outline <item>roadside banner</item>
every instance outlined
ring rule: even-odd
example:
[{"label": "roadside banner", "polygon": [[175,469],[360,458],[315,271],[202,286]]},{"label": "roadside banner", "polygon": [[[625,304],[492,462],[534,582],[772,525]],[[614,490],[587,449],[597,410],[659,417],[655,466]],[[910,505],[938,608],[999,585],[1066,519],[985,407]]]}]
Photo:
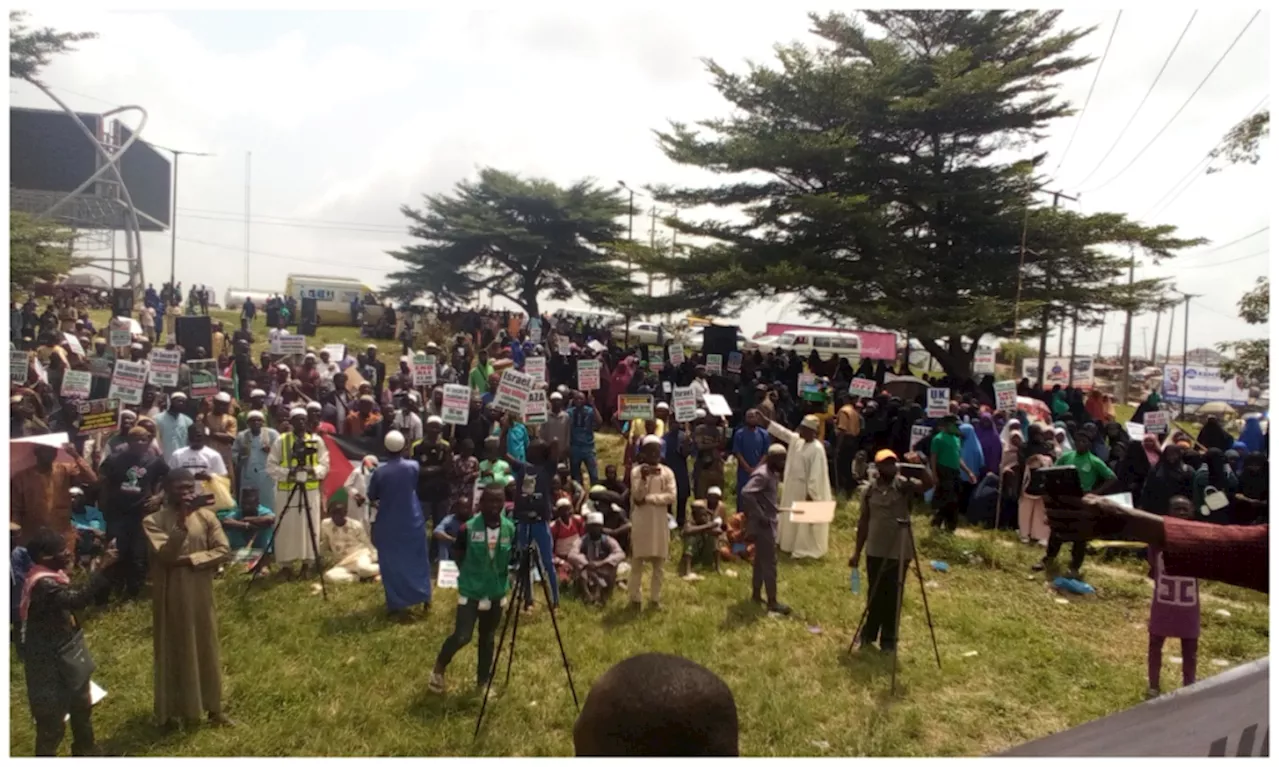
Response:
[{"label": "roadside banner", "polygon": [[723,356],[719,354],[707,354],[705,366],[707,375],[718,375],[722,374],[723,368]]},{"label": "roadside banner", "polygon": [[1181,365],[1168,365],[1163,368],[1161,395],[1166,402],[1181,402],[1185,395],[1186,404],[1204,404],[1210,402],[1221,401],[1236,406],[1243,406],[1249,404],[1250,396],[1250,387],[1242,377],[1232,376],[1224,379],[1220,372],[1220,368],[1195,365],[1187,365],[1185,375]]},{"label": "roadside banner", "polygon": [[949,388],[940,388],[930,387],[927,392],[927,408],[926,415],[931,418],[936,418],[948,415],[949,411],[950,392]]},{"label": "roadside banner", "polygon": [[[1043,383],[1043,389],[1051,389],[1056,385],[1066,388],[1069,382],[1074,388],[1091,389],[1095,387],[1093,360],[1091,356],[1075,356],[1073,362],[1068,357],[1046,357],[1045,362],[1046,371]],[[1034,383],[1039,376],[1038,358],[1031,358],[1022,360],[1022,377],[1026,378]],[[1068,369],[1074,364],[1074,372]]]},{"label": "roadside banner", "polygon": [[436,382],[437,361],[436,356],[420,353],[414,355],[412,372],[413,376],[413,386],[417,388],[434,386]]},{"label": "roadside banner", "polygon": [[531,356],[525,358],[524,372],[534,378],[536,382],[547,383],[546,363],[547,361],[546,357]]},{"label": "roadside banner", "polygon": [[691,422],[694,418],[697,407],[696,394],[692,386],[674,387],[672,391],[673,407],[676,421],[682,423]]},{"label": "roadside banner", "polygon": [[470,389],[467,385],[446,384],[444,388],[441,412],[443,423],[464,426],[468,423],[470,408]]},{"label": "roadside banner", "polygon": [[995,350],[987,348],[981,348],[976,351],[974,358],[973,369],[975,375],[980,375],[989,374],[994,375],[995,371]]},{"label": "roadside banner", "polygon": [[624,422],[638,419],[647,420],[654,418],[654,406],[653,395],[618,395],[618,407],[619,419]]},{"label": "roadside banner", "polygon": [[25,384],[28,378],[30,362],[30,356],[28,352],[21,350],[11,350],[11,382],[21,385]]},{"label": "roadside banner", "polygon": [[874,396],[875,386],[875,381],[871,379],[859,378],[855,378],[850,382],[849,391],[850,395],[860,398],[870,398]]},{"label": "roadside banner", "polygon": [[118,418],[121,400],[114,398],[107,399],[87,400],[77,403],[77,408],[81,418],[80,433],[86,435],[109,432],[119,429]]},{"label": "roadside banner", "polygon": [[682,365],[685,360],[685,354],[683,344],[671,344],[669,348],[669,357],[672,365],[677,366]]},{"label": "roadside banner", "polygon": [[1162,410],[1148,411],[1144,415],[1144,428],[1147,433],[1160,434],[1167,434],[1169,427],[1169,416],[1167,412]]},{"label": "roadside banner", "polygon": [[117,318],[110,319],[108,331],[108,342],[111,347],[119,348],[128,347],[132,344],[131,322],[126,318]]},{"label": "roadside banner", "polygon": [[727,370],[730,373],[740,373],[742,367],[743,357],[742,353],[738,351],[734,351],[728,355]]},{"label": "roadside banner", "polygon": [[600,361],[593,359],[579,359],[577,362],[578,380],[578,389],[582,391],[591,391],[600,389],[600,374],[601,370]]},{"label": "roadside banner", "polygon": [[187,364],[190,372],[191,385],[189,393],[192,398],[203,398],[215,396],[219,391],[219,386],[217,370],[217,361],[212,359],[205,359],[201,360],[189,360]]},{"label": "roadside banner", "polygon": [[999,410],[1015,410],[1017,405],[1017,384],[1013,381],[998,381],[994,383],[994,391],[996,399],[996,408]]},{"label": "roadside banner", "polygon": [[546,391],[535,387],[529,392],[522,416],[526,425],[533,425],[546,423],[548,419],[548,405]]},{"label": "roadside banner", "polygon": [[181,352],[177,350],[153,349],[149,356],[149,367],[148,378],[150,383],[161,388],[178,386],[178,377],[181,360]]},{"label": "roadside banner", "polygon": [[142,397],[147,378],[147,364],[140,362],[136,363],[117,359],[109,391],[110,398],[118,398],[123,404],[138,405],[142,403]]},{"label": "roadside banner", "polygon": [[502,375],[493,402],[495,409],[503,410],[517,416],[522,416],[529,394],[533,387],[533,380],[531,376],[508,368]]},{"label": "roadside banner", "polygon": [[67,399],[85,399],[89,398],[92,376],[88,371],[74,370],[66,370],[61,385],[60,396]]}]

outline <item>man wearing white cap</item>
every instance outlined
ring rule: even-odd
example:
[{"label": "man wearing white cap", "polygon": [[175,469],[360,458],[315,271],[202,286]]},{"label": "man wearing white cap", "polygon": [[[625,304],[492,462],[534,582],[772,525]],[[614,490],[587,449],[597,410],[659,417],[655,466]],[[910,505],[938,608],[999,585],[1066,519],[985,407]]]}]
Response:
[{"label": "man wearing white cap", "polygon": [[638,464],[632,467],[630,480],[632,504],[632,565],[629,580],[629,598],[633,607],[642,605],[641,581],[645,564],[652,566],[650,599],[653,606],[658,607],[660,603],[663,566],[669,555],[670,538],[667,507],[675,503],[677,497],[675,478],[670,468],[661,464],[661,439],[651,434],[642,440]]},{"label": "man wearing white cap", "polygon": [[184,412],[187,402],[187,395],[180,391],[172,393],[169,397],[169,408],[154,419],[157,429],[163,459],[168,463],[178,449],[186,447],[188,443],[188,431],[194,421]]},{"label": "man wearing white cap", "polygon": [[376,469],[369,481],[368,498],[377,508],[372,529],[372,541],[377,550],[387,608],[391,617],[403,621],[412,620],[408,610],[421,603],[429,608],[432,596],[430,559],[427,540],[427,527],[417,492],[419,476],[419,464],[408,457],[408,443],[400,432],[391,430],[384,439],[384,445],[391,457]]},{"label": "man wearing white cap", "polygon": [[214,397],[211,411],[204,414],[199,420],[207,429],[209,446],[218,453],[229,470],[233,489],[236,485],[232,448],[237,432],[236,418],[230,414],[231,396],[228,392],[220,392]]},{"label": "man wearing white cap", "polygon": [[607,603],[613,591],[616,580],[618,567],[625,559],[626,554],[616,540],[604,533],[604,518],[602,513],[593,511],[586,516],[586,535],[582,537],[576,549],[569,554],[568,559],[574,569],[573,580],[583,601],[589,605],[603,605]]},{"label": "man wearing white cap", "polygon": [[278,431],[265,427],[265,417],[260,410],[252,410],[246,414],[246,428],[238,433],[232,446],[232,463],[238,482],[236,498],[243,488],[250,487],[257,489],[260,503],[274,513],[276,498],[275,482],[267,472],[268,458],[271,448],[280,438]]},{"label": "man wearing white cap", "polygon": [[564,396],[559,391],[554,391],[548,396],[549,410],[546,416],[547,420],[538,427],[538,438],[543,442],[549,445],[555,445],[557,458],[567,462],[569,457],[570,431],[571,424],[569,415],[565,409]]},{"label": "man wearing white cap", "polygon": [[790,431],[777,422],[760,417],[766,424],[769,434],[787,446],[787,456],[778,523],[778,541],[782,551],[790,553],[794,558],[821,558],[828,551],[829,523],[797,524],[791,522],[789,509],[797,502],[814,501],[828,501],[832,499],[826,452],[822,443],[816,439],[820,424],[817,416],[811,414],[804,417],[797,432]]},{"label": "man wearing white cap", "polygon": [[[316,559],[317,553],[313,545],[312,530],[318,534],[321,509],[321,482],[327,476],[330,466],[330,457],[323,439],[307,432],[307,414],[305,408],[293,408],[289,415],[291,430],[283,435],[271,446],[267,464],[267,474],[276,481],[274,508],[281,519],[274,540],[274,554],[282,576],[291,579],[293,564],[301,562],[304,577],[308,569],[308,563]],[[301,474],[305,474],[302,487],[294,496],[292,504],[285,505]],[[304,493],[310,509],[310,526],[303,515],[307,512],[302,497]],[[307,455],[297,455],[305,449]]]}]

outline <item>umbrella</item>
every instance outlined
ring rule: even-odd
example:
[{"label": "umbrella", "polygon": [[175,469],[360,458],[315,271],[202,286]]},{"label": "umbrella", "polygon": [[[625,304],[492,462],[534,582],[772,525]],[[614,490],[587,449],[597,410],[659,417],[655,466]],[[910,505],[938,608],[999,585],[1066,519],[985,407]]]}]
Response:
[{"label": "umbrella", "polygon": [[1017,407],[1027,413],[1033,418],[1042,423],[1049,424],[1053,423],[1053,419],[1052,414],[1047,405],[1041,400],[1030,397],[1019,396],[1017,399]]},{"label": "umbrella", "polygon": [[1206,403],[1196,410],[1196,416],[1215,416],[1238,415],[1237,411],[1228,403],[1220,401]]},{"label": "umbrella", "polygon": [[891,397],[897,397],[903,401],[914,400],[923,395],[930,385],[921,379],[913,376],[902,376],[891,374],[886,374],[883,390],[887,392]]}]

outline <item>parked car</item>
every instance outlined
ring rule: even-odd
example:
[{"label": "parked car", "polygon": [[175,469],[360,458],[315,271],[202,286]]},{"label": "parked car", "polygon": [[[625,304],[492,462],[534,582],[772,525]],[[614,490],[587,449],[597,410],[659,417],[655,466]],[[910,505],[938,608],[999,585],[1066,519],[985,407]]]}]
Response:
[{"label": "parked car", "polygon": [[671,333],[656,323],[642,322],[633,322],[629,327],[622,324],[615,326],[611,329],[612,338],[620,342],[624,342],[629,338],[630,343],[637,344],[657,345],[659,341],[659,333],[662,332],[662,340],[665,341],[671,338]]},{"label": "parked car", "polygon": [[[703,346],[703,328],[696,328],[689,333],[684,342],[685,349],[700,351]],[[737,334],[737,350],[742,351],[747,346],[748,340],[740,330]]]}]

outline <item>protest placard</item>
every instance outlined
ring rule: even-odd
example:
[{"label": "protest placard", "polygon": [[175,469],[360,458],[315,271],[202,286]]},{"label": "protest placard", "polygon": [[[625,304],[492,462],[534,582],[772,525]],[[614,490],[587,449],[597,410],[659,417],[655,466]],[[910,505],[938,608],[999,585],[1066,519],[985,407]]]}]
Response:
[{"label": "protest placard", "polygon": [[582,391],[592,391],[600,388],[600,373],[601,369],[599,360],[589,359],[579,359],[577,363],[578,375],[578,389]]},{"label": "protest placard", "polygon": [[648,361],[650,370],[658,374],[664,367],[664,363],[662,350],[655,347],[650,350],[650,356]]},{"label": "protest placard", "polygon": [[11,382],[21,385],[26,383],[29,371],[29,361],[30,357],[28,352],[21,350],[11,350]]},{"label": "protest placard", "polygon": [[78,402],[77,407],[81,418],[80,433],[86,435],[114,431],[118,428],[118,414],[120,406],[120,400],[115,398],[88,400]]},{"label": "protest placard", "polygon": [[283,334],[273,339],[270,344],[270,354],[288,356],[296,355],[300,356],[306,354],[306,337],[301,335]]},{"label": "protest placard", "polygon": [[322,347],[322,351],[327,351],[329,354],[330,362],[340,365],[344,360],[346,356],[346,344],[328,344]]},{"label": "protest placard", "polygon": [[995,350],[987,348],[981,348],[976,351],[974,358],[973,369],[975,375],[982,375],[989,374],[994,375],[995,371]]},{"label": "protest placard", "polygon": [[548,419],[548,403],[545,390],[534,388],[528,394],[523,414],[523,419],[526,425],[534,425],[546,423]]},{"label": "protest placard", "polygon": [[470,389],[467,385],[446,384],[444,388],[441,411],[441,417],[444,423],[464,426],[468,423],[470,408]]},{"label": "protest placard", "polygon": [[83,346],[75,335],[64,331],[63,337],[69,348],[72,353],[81,357],[86,356]]},{"label": "protest placard", "polygon": [[910,443],[910,449],[915,450],[921,441],[928,437],[932,430],[930,426],[915,424],[911,426]]},{"label": "protest placard", "polygon": [[849,391],[850,395],[860,398],[870,398],[874,396],[876,382],[872,379],[859,378],[855,378],[850,382]]},{"label": "protest placard", "polygon": [[601,342],[595,339],[588,341],[587,346],[590,350],[598,354],[607,351],[607,346]]},{"label": "protest placard", "polygon": [[120,348],[129,347],[132,341],[131,324],[129,318],[117,318],[110,319],[109,325],[108,342],[111,347]]},{"label": "protest placard", "polygon": [[719,354],[708,354],[706,357],[705,367],[707,375],[720,375],[723,371],[723,355]]},{"label": "protest placard", "polygon": [[149,356],[149,367],[148,378],[150,383],[159,387],[177,387],[178,381],[179,368],[181,361],[181,352],[177,350],[153,349]]},{"label": "protest placard", "polygon": [[938,388],[930,387],[927,392],[927,406],[926,415],[931,418],[941,417],[949,414],[949,401],[950,395],[949,388]]},{"label": "protest placard", "polygon": [[188,365],[190,372],[191,385],[189,393],[192,398],[202,398],[215,396],[219,390],[217,370],[217,361],[212,359],[203,359],[201,360],[188,360]]},{"label": "protest placard", "polygon": [[797,394],[802,395],[807,392],[813,392],[818,390],[817,376],[812,373],[799,373],[797,380]]},{"label": "protest placard", "polygon": [[531,376],[508,368],[502,375],[493,402],[495,408],[518,416],[523,414],[525,405],[533,386],[533,380]]},{"label": "protest placard", "polygon": [[113,372],[116,356],[114,350],[108,345],[101,356],[89,357],[89,368],[93,377],[102,378],[110,378]]},{"label": "protest placard", "polygon": [[413,374],[413,387],[427,387],[434,386],[436,382],[437,360],[435,355],[419,353],[414,355],[412,372]]},{"label": "protest placard", "polygon": [[998,381],[994,383],[994,392],[996,400],[996,408],[999,410],[1014,410],[1017,406],[1017,384],[1013,381]]},{"label": "protest placard", "polygon": [[726,368],[729,373],[741,373],[743,357],[742,353],[738,351],[734,351],[728,355],[727,366]]},{"label": "protest placard", "polygon": [[709,414],[728,418],[732,416],[732,411],[723,395],[713,394],[707,394],[703,396],[703,401]]},{"label": "protest placard", "polygon": [[1168,433],[1169,423],[1168,413],[1162,410],[1148,411],[1144,415],[1144,425],[1146,433],[1161,434]]},{"label": "protest placard", "polygon": [[1126,422],[1125,425],[1127,434],[1131,440],[1141,441],[1145,435],[1146,432],[1144,424],[1139,424],[1130,422]]},{"label": "protest placard", "polygon": [[682,344],[671,344],[669,348],[669,357],[672,365],[678,366],[683,364],[685,360],[685,352]]},{"label": "protest placard", "polygon": [[73,370],[66,370],[61,385],[61,397],[69,399],[85,399],[89,398],[92,375],[87,371]]},{"label": "protest placard", "polygon": [[532,356],[525,359],[525,367],[524,372],[532,377],[538,382],[544,383],[547,381],[546,362],[547,361],[545,357]]},{"label": "protest placard", "polygon": [[542,342],[542,326],[540,318],[533,318],[529,320],[528,330],[529,334],[529,339],[532,344],[537,345]]},{"label": "protest placard", "polygon": [[694,420],[697,405],[696,394],[692,386],[674,387],[672,391],[673,407],[677,422],[686,423]]},{"label": "protest placard", "polygon": [[146,385],[148,364],[140,362],[136,363],[117,359],[115,366],[109,392],[110,398],[118,398],[121,402],[131,405],[141,405],[143,391]]},{"label": "protest placard", "polygon": [[459,571],[457,563],[451,560],[441,560],[439,563],[439,569],[437,583],[437,588],[446,589],[457,589],[458,585]]},{"label": "protest placard", "polygon": [[571,342],[569,336],[565,335],[556,335],[556,347],[559,354],[563,356],[569,356],[571,352]]},{"label": "protest placard", "polygon": [[648,420],[654,418],[654,406],[653,395],[618,395],[618,409],[619,419],[625,422],[637,419]]}]

